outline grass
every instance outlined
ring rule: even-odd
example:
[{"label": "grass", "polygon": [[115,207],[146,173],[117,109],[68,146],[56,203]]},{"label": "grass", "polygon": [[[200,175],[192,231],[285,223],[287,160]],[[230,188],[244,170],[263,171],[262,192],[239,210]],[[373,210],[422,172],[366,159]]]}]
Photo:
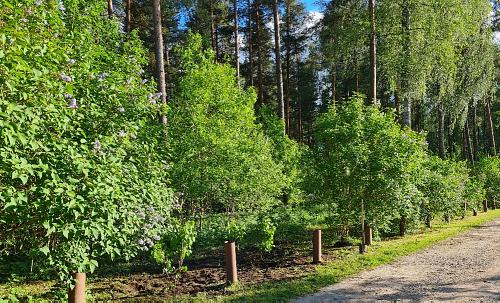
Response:
[{"label": "grass", "polygon": [[[313,293],[326,286],[337,283],[343,279],[358,273],[364,270],[371,269],[384,264],[390,263],[402,257],[426,248],[448,238],[452,237],[500,217],[500,210],[485,212],[476,217],[471,217],[448,224],[441,223],[436,225],[431,229],[424,230],[420,233],[380,242],[376,242],[369,248],[367,253],[363,255],[358,254],[355,249],[346,249],[340,250],[335,261],[331,261],[317,266],[314,273],[299,279],[283,281],[276,281],[251,285],[234,285],[228,288],[226,295],[210,298],[204,294],[200,294],[196,297],[175,298],[175,302],[285,302],[291,299]],[[30,297],[34,297],[36,302],[45,301],[36,298],[42,298],[51,286],[52,282],[37,282],[29,283],[21,281],[0,284],[0,297],[7,299],[9,294],[16,294],[18,298],[23,297],[28,301]],[[99,294],[93,298],[89,298],[89,301],[99,300]],[[0,302],[10,302],[4,301],[0,299]]]},{"label": "grass", "polygon": [[445,239],[452,237],[500,217],[500,210],[493,210],[475,217],[469,217],[463,220],[453,222],[449,224],[438,224],[430,230],[417,234],[409,235],[402,238],[379,242],[375,242],[364,255],[351,252],[339,260],[317,266],[317,272],[301,279],[281,282],[270,282],[257,285],[246,286],[240,285],[231,290],[233,294],[216,298],[211,301],[236,302],[284,302],[294,298],[317,292],[320,288],[337,283],[343,279],[358,273],[364,270],[371,269],[384,264],[390,263],[402,257],[429,247]]}]

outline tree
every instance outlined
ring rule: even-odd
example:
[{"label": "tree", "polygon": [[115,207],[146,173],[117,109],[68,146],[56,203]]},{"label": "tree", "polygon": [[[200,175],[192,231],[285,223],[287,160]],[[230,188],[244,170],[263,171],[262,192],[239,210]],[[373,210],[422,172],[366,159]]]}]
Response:
[{"label": "tree", "polygon": [[[274,31],[275,51],[276,77],[278,104],[278,114],[281,120],[285,121],[285,111],[283,91],[283,77],[281,60],[280,23],[278,0],[273,0]],[[286,133],[286,126],[283,131]]]},{"label": "tree", "polygon": [[[153,15],[155,38],[156,51],[155,54],[156,70],[158,85],[158,90],[161,95],[160,97],[163,105],[166,105],[167,101],[167,97],[165,76],[164,53],[163,36],[161,20],[161,11],[160,0],[153,0]],[[160,114],[160,122],[163,124],[167,124],[166,114]]]}]

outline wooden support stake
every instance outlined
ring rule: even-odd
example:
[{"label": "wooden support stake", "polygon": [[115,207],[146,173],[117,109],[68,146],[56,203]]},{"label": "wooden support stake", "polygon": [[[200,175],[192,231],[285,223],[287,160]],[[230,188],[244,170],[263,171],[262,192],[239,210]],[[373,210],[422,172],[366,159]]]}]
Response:
[{"label": "wooden support stake", "polygon": [[369,225],[365,224],[364,229],[364,241],[365,245],[370,245],[372,244],[373,236],[373,231],[371,227]]},{"label": "wooden support stake", "polygon": [[227,277],[227,283],[229,284],[233,284],[237,282],[238,281],[237,276],[237,270],[236,249],[235,242],[233,241],[226,241],[224,246],[225,254],[226,271]]},{"label": "wooden support stake", "polygon": [[322,260],[321,245],[322,247],[321,235],[321,231],[320,229],[316,229],[313,233],[313,263],[316,264],[320,263]]},{"label": "wooden support stake", "polygon": [[84,273],[76,273],[72,274],[72,276],[75,281],[76,279],[76,284],[74,288],[70,289],[69,293],[68,302],[71,303],[85,303],[86,301],[86,285],[85,287],[86,279],[86,274]]},{"label": "wooden support stake", "polygon": [[484,200],[483,203],[483,211],[486,212],[488,211],[488,205],[487,200]]}]

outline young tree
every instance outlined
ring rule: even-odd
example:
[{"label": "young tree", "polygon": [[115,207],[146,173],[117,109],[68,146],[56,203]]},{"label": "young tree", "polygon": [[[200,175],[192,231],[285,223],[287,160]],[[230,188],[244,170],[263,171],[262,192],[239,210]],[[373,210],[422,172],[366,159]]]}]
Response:
[{"label": "young tree", "polygon": [[[274,31],[275,54],[276,76],[277,93],[278,101],[278,114],[280,118],[285,122],[285,111],[283,91],[283,77],[281,59],[280,22],[278,0],[273,0]],[[283,131],[286,133],[286,126]]]}]

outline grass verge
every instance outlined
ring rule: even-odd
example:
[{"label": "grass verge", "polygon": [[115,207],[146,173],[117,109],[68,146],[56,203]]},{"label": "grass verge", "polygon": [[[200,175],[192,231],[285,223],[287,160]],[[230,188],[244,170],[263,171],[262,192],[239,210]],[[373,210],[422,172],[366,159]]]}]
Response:
[{"label": "grass verge", "polygon": [[452,237],[500,217],[500,210],[493,210],[475,217],[469,217],[463,220],[455,221],[449,224],[440,224],[424,232],[386,241],[376,242],[371,246],[366,254],[362,255],[351,253],[338,260],[318,266],[315,273],[301,279],[281,282],[270,282],[257,285],[235,287],[230,295],[216,298],[212,301],[225,302],[284,302],[291,299],[317,292],[320,288],[337,283],[347,277],[372,268],[395,261],[399,258],[429,247],[445,239]]}]

